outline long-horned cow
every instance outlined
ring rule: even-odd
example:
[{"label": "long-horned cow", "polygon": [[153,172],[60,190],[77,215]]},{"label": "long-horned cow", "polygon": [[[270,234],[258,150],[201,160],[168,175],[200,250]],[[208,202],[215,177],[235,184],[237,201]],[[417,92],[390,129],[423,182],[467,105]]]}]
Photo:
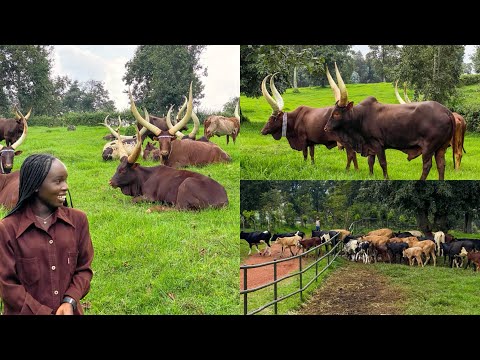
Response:
[{"label": "long-horned cow", "polygon": [[[466,153],[464,146],[464,141],[466,130],[466,122],[464,118],[459,114],[453,111],[452,113],[455,119],[455,131],[453,136],[450,142],[450,146],[452,146],[454,167],[456,171],[460,169],[461,161],[463,156],[463,152]],[[407,95],[406,86],[406,81],[404,84],[404,96],[405,100],[402,99],[398,92],[397,84],[398,79],[395,84],[395,93],[396,97],[400,104],[411,103],[411,102]]]},{"label": "long-horned cow", "polygon": [[[275,140],[279,140],[285,136],[293,150],[303,151],[304,160],[307,160],[309,150],[312,165],[314,162],[314,146],[317,144],[324,144],[328,150],[338,145],[339,138],[335,135],[324,131],[324,127],[332,112],[334,107],[314,108],[302,105],[290,112],[283,112],[284,101],[274,84],[274,79],[275,73],[270,77],[270,88],[275,99],[269,94],[266,88],[266,82],[270,74],[263,79],[261,86],[263,95],[272,109],[272,113],[261,131],[261,135],[266,135],[271,134]],[[356,154],[348,145],[344,144],[347,154],[347,164],[346,169],[349,170],[351,161],[353,160],[354,168],[358,169]]]},{"label": "long-horned cow", "polygon": [[0,141],[5,139],[6,145],[7,147],[13,144],[18,141],[22,134],[24,130],[24,121],[28,120],[31,114],[31,108],[28,112],[24,117],[15,107],[15,119],[11,118],[0,118]]},{"label": "long-horned cow", "polygon": [[4,146],[0,144],[0,174],[6,174],[10,173],[13,167],[14,159],[15,156],[19,155],[24,151],[16,149],[24,142],[27,135],[28,129],[27,122],[24,117],[20,114],[23,119],[24,119],[23,124],[23,131],[21,136],[12,144],[8,146]]},{"label": "long-horned cow", "polygon": [[152,167],[144,167],[135,162],[140,154],[141,144],[140,136],[137,128],[137,136],[139,139],[133,153],[128,157],[121,141],[118,144],[121,154],[120,163],[115,173],[108,183],[115,188],[119,187],[124,195],[133,196],[132,202],[145,201],[165,203],[169,205],[173,205],[176,209],[197,210],[203,209],[211,207],[218,208],[228,205],[228,200],[225,188],[216,181],[207,176],[192,171],[175,169],[164,165],[160,165]]},{"label": "long-horned cow", "polygon": [[155,140],[158,140],[160,150],[161,160],[163,164],[171,167],[183,167],[191,165],[201,165],[218,162],[231,162],[230,156],[215,144],[200,141],[188,140],[181,140],[185,135],[178,130],[186,124],[192,115],[192,99],[190,94],[188,102],[186,114],[177,124],[171,125],[170,117],[171,107],[167,114],[166,120],[169,131],[164,131],[148,122],[148,112],[145,111],[147,120],[140,115],[137,109],[130,92],[131,110],[138,123],[150,130],[155,134]]},{"label": "long-horned cow", "polygon": [[[103,125],[108,128],[116,140],[111,141],[105,144],[102,153],[102,157],[104,161],[111,160],[115,160],[120,158],[117,143],[120,138],[126,150],[128,155],[130,155],[135,147],[137,140],[137,136],[129,136],[119,135],[115,130],[111,128],[107,122],[108,114],[104,121]],[[146,133],[147,129],[143,127],[140,131],[140,135],[142,136]]]},{"label": "long-horned cow", "polygon": [[212,115],[207,118],[204,123],[204,135],[208,140],[215,135],[220,137],[221,136],[226,135],[226,140],[227,146],[229,142],[229,138],[231,135],[234,145],[237,137],[240,131],[240,119],[238,107],[238,102],[235,108],[234,117],[227,117],[215,115]]},{"label": "long-horned cow", "polygon": [[348,102],[348,93],[342,78],[335,63],[338,86],[335,107],[325,126],[325,132],[337,134],[342,144],[347,144],[363,156],[377,155],[383,171],[384,178],[388,180],[387,165],[385,154],[385,149],[396,149],[406,153],[409,161],[421,155],[423,162],[423,169],[420,180],[426,180],[432,165],[432,158],[434,154],[440,180],[444,180],[445,164],[445,153],[455,131],[455,120],[451,111],[441,104],[435,101],[429,101],[406,104],[380,104],[375,97],[369,96],[354,107],[352,102]]}]

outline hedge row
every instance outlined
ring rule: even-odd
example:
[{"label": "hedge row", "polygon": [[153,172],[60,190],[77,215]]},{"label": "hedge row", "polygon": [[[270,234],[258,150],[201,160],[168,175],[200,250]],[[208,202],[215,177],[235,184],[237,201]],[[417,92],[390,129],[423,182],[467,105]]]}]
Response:
[{"label": "hedge row", "polygon": [[470,104],[466,105],[458,105],[450,110],[456,112],[463,116],[466,122],[467,126],[467,131],[476,132],[480,132],[480,104]]},{"label": "hedge row", "polygon": [[462,74],[460,77],[460,81],[459,86],[465,86],[469,85],[480,84],[480,74]]}]

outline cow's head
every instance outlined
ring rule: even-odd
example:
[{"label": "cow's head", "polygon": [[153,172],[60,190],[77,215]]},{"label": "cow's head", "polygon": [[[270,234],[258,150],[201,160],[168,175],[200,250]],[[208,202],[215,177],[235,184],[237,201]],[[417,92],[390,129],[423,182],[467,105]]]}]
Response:
[{"label": "cow's head", "polygon": [[[122,141],[118,141],[117,144],[120,160],[120,164],[119,164],[115,173],[109,181],[109,183],[113,188],[120,187],[123,193],[127,195],[137,196],[137,193],[131,193],[134,191],[130,188],[126,188],[130,185],[135,183],[138,179],[135,169],[140,165],[136,161],[141,151],[142,142],[140,133],[136,127],[137,137],[137,141],[134,149],[130,155],[128,155],[124,145],[123,145]],[[140,190],[139,188],[135,190]]]},{"label": "cow's head", "polygon": [[24,141],[27,135],[28,130],[27,121],[23,115],[19,114],[23,119],[23,131],[21,135],[12,145],[8,146],[4,146],[0,145],[0,173],[6,174],[10,173],[13,167],[14,157],[20,155],[24,151],[16,150],[18,146],[20,146]]},{"label": "cow's head", "polygon": [[267,78],[271,75],[267,75],[263,80],[261,85],[262,93],[268,103],[272,109],[272,113],[269,118],[267,122],[264,126],[261,131],[262,135],[271,134],[275,140],[279,140],[282,134],[283,114],[284,114],[282,110],[284,105],[283,99],[274,84],[274,76],[277,74],[273,74],[270,79],[270,88],[275,99],[269,94],[266,88],[266,84]]},{"label": "cow's head", "polygon": [[171,143],[175,138],[176,135],[180,140],[184,135],[179,130],[184,127],[192,115],[193,106],[192,93],[192,82],[190,85],[189,96],[186,113],[182,119],[174,125],[172,125],[170,117],[171,115],[172,105],[167,114],[166,120],[169,131],[164,131],[150,123],[148,113],[145,108],[145,120],[139,113],[135,105],[131,92],[129,91],[131,106],[131,110],[138,123],[154,133],[154,139],[159,142],[160,153],[163,159],[166,160],[171,152]]},{"label": "cow's head", "polygon": [[325,131],[332,131],[341,127],[343,119],[349,112],[353,107],[353,102],[348,102],[348,93],[346,87],[340,74],[337,66],[335,62],[335,67],[338,85],[336,85],[329,72],[328,67],[326,68],[326,72],[327,78],[332,89],[334,93],[335,99],[335,105],[331,116],[327,122],[324,128]]}]

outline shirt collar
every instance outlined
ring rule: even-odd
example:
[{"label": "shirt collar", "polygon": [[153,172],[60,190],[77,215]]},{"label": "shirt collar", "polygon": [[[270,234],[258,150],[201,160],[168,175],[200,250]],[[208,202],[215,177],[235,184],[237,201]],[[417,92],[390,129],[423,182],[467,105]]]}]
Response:
[{"label": "shirt collar", "polygon": [[[31,205],[26,205],[26,207],[16,214],[20,215],[19,216],[19,224],[16,235],[17,238],[24,232],[33,224],[35,227],[35,215],[33,212]],[[67,209],[68,208],[62,207],[58,207],[52,216],[52,224],[60,220],[70,225],[75,228],[75,227]]]}]

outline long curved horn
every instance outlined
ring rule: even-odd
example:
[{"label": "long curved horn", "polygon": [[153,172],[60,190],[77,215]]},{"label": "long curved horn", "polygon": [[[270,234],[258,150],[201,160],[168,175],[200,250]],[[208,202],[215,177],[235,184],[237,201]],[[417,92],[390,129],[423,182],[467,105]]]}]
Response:
[{"label": "long curved horn", "polygon": [[235,108],[234,113],[234,117],[239,121],[240,121],[239,108],[239,101],[238,101]]},{"label": "long curved horn", "polygon": [[348,103],[348,93],[345,85],[337,66],[336,62],[335,61],[335,66],[337,81],[340,92],[340,100],[338,103],[339,106],[346,106]]},{"label": "long curved horn", "polygon": [[141,152],[142,146],[142,140],[138,127],[135,127],[136,131],[137,141],[134,149],[128,158],[127,162],[131,164],[134,164],[137,160]]},{"label": "long curved horn", "polygon": [[176,117],[176,122],[180,121],[182,112],[184,111],[187,106],[188,101],[187,97],[183,95],[184,99],[185,99],[183,104],[179,110],[179,111]]},{"label": "long curved horn", "polygon": [[326,68],[326,73],[328,81],[334,93],[335,101],[336,102],[340,100],[340,91],[338,87],[331,76],[327,65]]},{"label": "long curved horn", "polygon": [[32,106],[29,111],[27,113],[24,118],[26,119],[24,120],[28,120],[31,114],[32,108]]},{"label": "long curved horn", "polygon": [[408,96],[407,93],[407,82],[404,82],[404,96],[405,100],[407,103],[411,103],[411,101]]},{"label": "long curved horn", "polygon": [[120,134],[118,132],[115,136],[117,137],[117,142],[116,142],[119,155],[119,159],[120,159],[125,156],[128,158],[128,153],[123,143],[119,138]]},{"label": "long curved horn", "polygon": [[146,128],[156,135],[159,136],[161,132],[161,129],[160,129],[153,124],[152,124],[144,119],[139,113],[134,102],[130,89],[129,90],[129,94],[131,106],[131,109],[132,113],[139,124]]},{"label": "long curved horn", "polygon": [[401,97],[399,94],[397,86],[398,82],[398,80],[396,80],[395,85],[395,95],[397,99],[397,100],[400,104],[404,104],[406,103]]},{"label": "long curved horn", "polygon": [[191,139],[195,139],[200,125],[200,122],[197,116],[193,110],[192,111],[192,119],[194,123],[194,127],[190,134],[188,134],[188,137]]},{"label": "long curved horn", "polygon": [[[174,126],[171,121],[171,113],[173,106],[172,104],[168,111],[166,117],[166,123],[168,127],[170,129],[172,129]],[[173,134],[170,133],[170,130],[169,131],[169,132],[171,135],[175,135],[178,139],[182,139],[184,135],[182,132],[178,131],[177,131]]]},{"label": "long curved horn", "polygon": [[[185,116],[176,124],[171,128],[167,131],[172,135],[175,135],[177,131],[178,131],[185,126],[190,119],[192,113],[193,107],[192,90],[192,86],[193,82],[191,82],[190,86],[188,103],[187,104],[187,108]],[[167,119],[169,115],[167,112]]]},{"label": "long curved horn", "polygon": [[272,108],[272,114],[277,114],[280,110],[278,105],[276,102],[268,92],[266,88],[266,82],[267,78],[271,75],[267,75],[263,80],[261,86],[262,93],[266,100]]},{"label": "long curved horn", "polygon": [[14,149],[14,150],[23,143],[27,135],[28,129],[27,122],[28,121],[24,120],[24,127],[23,132],[21,136],[16,142],[11,145],[12,149]]},{"label": "long curved horn", "polygon": [[270,88],[278,106],[279,110],[282,111],[284,104],[283,97],[282,99],[281,95],[276,88],[274,84],[274,77],[278,72],[272,75],[270,79]]}]

